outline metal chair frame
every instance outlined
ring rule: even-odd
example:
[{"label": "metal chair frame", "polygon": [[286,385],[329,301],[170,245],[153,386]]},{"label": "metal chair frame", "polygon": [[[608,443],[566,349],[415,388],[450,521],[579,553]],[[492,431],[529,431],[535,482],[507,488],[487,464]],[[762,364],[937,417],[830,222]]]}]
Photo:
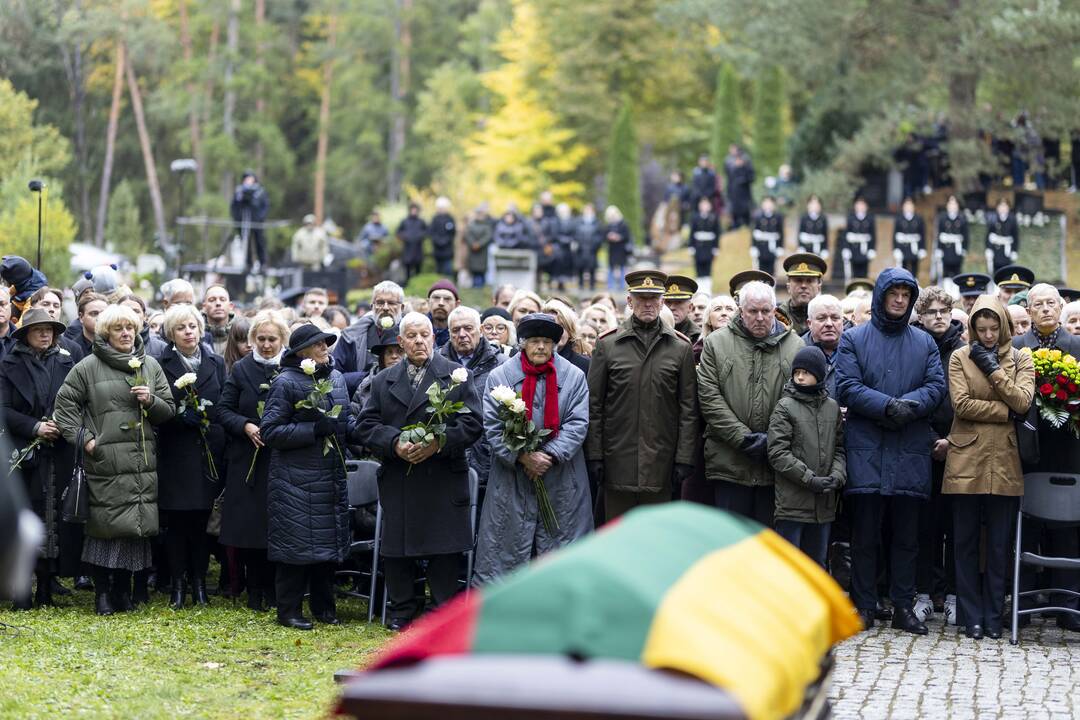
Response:
[{"label": "metal chair frame", "polygon": [[[367,572],[360,570],[337,570],[335,577],[347,577],[370,580],[367,594],[356,590],[338,590],[339,595],[368,600],[368,622],[372,622],[374,615],[374,601],[379,573],[382,526],[382,509],[379,500],[377,478],[379,465],[376,461],[364,460],[358,461],[349,459],[346,463],[347,482],[350,510],[374,504],[376,508],[376,520],[374,536],[372,540],[353,540],[350,544],[348,556],[371,553],[371,570]],[[360,473],[369,473],[366,477]]]}]

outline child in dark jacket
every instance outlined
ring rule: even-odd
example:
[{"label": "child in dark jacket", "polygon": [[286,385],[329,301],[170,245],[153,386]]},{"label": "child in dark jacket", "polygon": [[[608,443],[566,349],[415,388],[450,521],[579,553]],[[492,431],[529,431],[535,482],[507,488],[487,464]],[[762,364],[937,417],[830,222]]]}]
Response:
[{"label": "child in dark jacket", "polygon": [[826,358],[819,348],[811,346],[798,351],[792,364],[793,373],[771,417],[768,432],[768,455],[771,467],[776,471],[775,492],[775,531],[824,567],[826,562],[830,526],[836,516],[839,492],[846,479],[846,465],[841,415],[838,403],[829,396],[825,383],[827,368]]}]

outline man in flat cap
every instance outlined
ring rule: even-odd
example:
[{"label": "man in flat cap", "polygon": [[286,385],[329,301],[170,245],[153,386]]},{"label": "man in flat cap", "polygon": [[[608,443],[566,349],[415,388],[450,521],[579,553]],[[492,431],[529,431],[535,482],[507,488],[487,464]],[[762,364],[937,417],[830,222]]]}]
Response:
[{"label": "man in flat cap", "polygon": [[808,331],[808,319],[807,315],[809,302],[821,292],[822,278],[827,270],[827,264],[823,259],[810,253],[797,253],[787,257],[783,264],[787,279],[787,287],[789,299],[779,306],[779,310],[787,318],[794,333],[800,337]]},{"label": "man in flat cap", "polygon": [[642,270],[626,274],[628,289],[627,303],[633,314],[623,324],[598,338],[589,368],[590,422],[585,452],[590,475],[602,488],[607,520],[617,517],[636,506],[671,500],[673,483],[680,485],[692,476],[697,429],[697,388],[692,345],[684,336],[660,322],[659,315],[668,282],[667,275],[657,270]]},{"label": "man in flat cap", "polygon": [[667,279],[666,288],[663,298],[665,304],[672,313],[674,320],[674,328],[688,338],[693,345],[700,336],[701,330],[694,322],[691,316],[693,310],[692,299],[698,288],[697,283],[691,278],[680,275],[669,275]]}]

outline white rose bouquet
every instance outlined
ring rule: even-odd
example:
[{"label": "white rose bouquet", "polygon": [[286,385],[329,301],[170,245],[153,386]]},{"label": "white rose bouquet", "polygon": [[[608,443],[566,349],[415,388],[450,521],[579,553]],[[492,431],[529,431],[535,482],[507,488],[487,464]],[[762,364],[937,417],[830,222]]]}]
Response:
[{"label": "white rose bouquet", "polygon": [[[446,424],[448,419],[456,414],[470,414],[470,409],[461,401],[450,401],[447,396],[459,386],[467,381],[469,376],[467,369],[459,367],[451,373],[451,384],[446,387],[440,386],[438,382],[433,382],[426,392],[428,403],[426,410],[430,415],[425,422],[412,424],[403,428],[399,441],[425,445],[436,443],[441,447],[446,441]],[[411,464],[406,474],[412,471]]]},{"label": "white rose bouquet", "polygon": [[[491,394],[498,404],[497,417],[503,424],[502,441],[515,456],[536,451],[542,446],[552,431],[538,426],[526,416],[526,405],[520,394],[508,386],[500,385],[491,389]],[[550,501],[542,475],[532,479],[534,491],[537,497],[540,516],[547,531],[551,533],[558,529],[559,525]]]},{"label": "white rose bouquet", "polygon": [[[299,409],[309,409],[336,420],[344,408],[340,404],[334,404],[328,411],[324,406],[324,399],[332,393],[333,385],[329,378],[314,379],[312,389],[305,398],[295,403],[294,408]],[[336,437],[336,432],[324,437],[323,450],[323,456],[327,455],[332,448],[336,450],[343,469],[346,467],[344,457]],[[308,358],[301,361],[300,366],[304,373],[313,377],[317,370],[317,365],[313,359]]]},{"label": "white rose bouquet", "polygon": [[186,397],[178,404],[177,415],[182,415],[190,408],[196,415],[198,422],[197,426],[199,430],[207,461],[209,473],[212,480],[217,481],[219,477],[213,457],[207,439],[207,432],[210,424],[207,409],[214,404],[210,401],[199,397],[195,389],[196,374],[191,371],[180,376],[173,384],[177,389],[186,390]]}]

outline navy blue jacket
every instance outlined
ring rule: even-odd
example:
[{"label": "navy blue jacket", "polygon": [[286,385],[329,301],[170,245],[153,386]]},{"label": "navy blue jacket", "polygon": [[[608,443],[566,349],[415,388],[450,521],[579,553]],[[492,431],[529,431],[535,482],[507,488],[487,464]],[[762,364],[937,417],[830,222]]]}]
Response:
[{"label": "navy blue jacket", "polygon": [[[324,438],[315,435],[317,411],[309,409],[296,409],[295,405],[311,392],[315,381],[298,367],[298,358],[287,353],[282,361],[282,370],[272,382],[265,404],[260,428],[263,441],[271,451],[267,496],[268,514],[268,557],[271,561],[299,565],[342,562],[349,545],[349,512],[345,471],[338,454],[333,448],[324,454]],[[343,408],[335,423],[338,446],[344,451],[350,416],[349,401],[344,380],[339,372],[331,369],[328,374],[334,390],[323,402],[327,410],[338,404]]]},{"label": "navy blue jacket", "polygon": [[[842,333],[836,364],[838,400],[847,410],[845,434],[848,468],[848,481],[845,490],[848,494],[902,495],[928,499],[931,486],[931,416],[945,396],[945,380],[937,346],[928,334],[908,323],[919,288],[910,272],[899,268],[888,268],[879,275],[873,292],[871,321]],[[886,405],[894,398],[916,401],[916,420],[899,430],[886,426]],[[884,299],[888,289],[897,285],[909,286],[912,294],[908,308],[903,318],[892,320],[885,314]]]}]

